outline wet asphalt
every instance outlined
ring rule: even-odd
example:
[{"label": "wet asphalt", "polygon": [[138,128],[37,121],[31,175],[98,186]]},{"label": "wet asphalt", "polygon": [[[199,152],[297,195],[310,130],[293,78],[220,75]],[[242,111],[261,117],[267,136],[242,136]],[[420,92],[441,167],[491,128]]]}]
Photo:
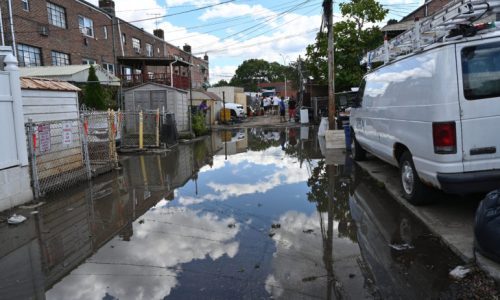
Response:
[{"label": "wet asphalt", "polygon": [[322,155],[314,129],[291,127],[268,129],[253,128],[214,132],[211,136],[193,143],[181,144],[163,154],[128,155],[121,157],[121,168],[68,191],[47,196],[43,205],[20,210],[29,220],[17,226],[0,225],[0,299],[329,299],[494,299],[498,293],[493,282],[473,266],[465,266],[473,270],[465,279],[456,280],[447,275],[454,267],[465,264],[421,223],[390,197],[381,186],[355,165],[347,153],[341,163],[328,165]]}]

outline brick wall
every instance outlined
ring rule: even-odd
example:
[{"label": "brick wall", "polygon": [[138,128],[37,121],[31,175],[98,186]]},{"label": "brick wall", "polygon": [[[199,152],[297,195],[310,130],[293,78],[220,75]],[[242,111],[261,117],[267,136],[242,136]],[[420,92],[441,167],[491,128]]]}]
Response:
[{"label": "brick wall", "polygon": [[[168,55],[176,55],[188,62],[190,54],[137,27],[122,20],[118,21],[119,25],[113,27],[112,17],[98,8],[84,1],[72,0],[51,0],[50,2],[65,9],[66,19],[66,28],[62,28],[49,24],[47,6],[47,1],[35,0],[29,0],[30,7],[29,11],[23,11],[22,0],[12,0],[16,44],[23,44],[40,48],[42,57],[42,65],[52,65],[51,51],[55,51],[70,54],[70,64],[82,64],[83,59],[90,59],[101,65],[105,63],[117,65],[114,56],[146,56],[146,43],[153,45],[153,57],[164,57]],[[208,62],[193,56],[193,65],[203,65],[204,68],[194,67],[192,71],[193,88],[200,87],[204,81],[208,81]],[[85,36],[80,32],[78,20],[80,15],[93,20],[94,37]],[[5,36],[8,45],[12,44],[12,39],[8,25],[8,12],[7,1],[1,1]],[[136,53],[132,44],[132,37],[140,40],[141,48],[140,53]],[[152,67],[147,71],[156,72],[169,72],[169,68],[163,67]],[[184,74],[188,76],[187,68],[182,67],[177,70],[178,75]],[[122,50],[120,33],[125,35],[125,42]],[[41,33],[42,27],[46,27],[48,31],[47,35]],[[114,45],[115,53],[113,53],[113,34],[115,41]],[[106,39],[104,27],[108,33]],[[205,69],[205,74],[201,71]]]},{"label": "brick wall", "polygon": [[417,9],[408,15],[403,18],[400,22],[407,21],[411,21],[418,17],[418,18],[422,18],[433,14],[451,1],[452,0],[432,0],[425,3]]}]

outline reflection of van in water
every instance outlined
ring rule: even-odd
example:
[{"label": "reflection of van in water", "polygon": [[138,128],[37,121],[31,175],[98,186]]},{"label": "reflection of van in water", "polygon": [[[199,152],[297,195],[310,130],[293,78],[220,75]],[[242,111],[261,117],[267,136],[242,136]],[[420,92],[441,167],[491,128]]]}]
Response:
[{"label": "reflection of van in water", "polygon": [[400,169],[400,179],[403,189],[403,196],[413,204],[422,204],[430,201],[430,187],[453,193],[485,192],[499,187],[500,177],[500,140],[498,133],[500,126],[500,44],[499,30],[453,41],[431,45],[425,49],[382,66],[365,76],[361,84],[357,100],[350,114],[350,123],[353,140],[353,155],[356,161],[363,159],[367,151]]}]

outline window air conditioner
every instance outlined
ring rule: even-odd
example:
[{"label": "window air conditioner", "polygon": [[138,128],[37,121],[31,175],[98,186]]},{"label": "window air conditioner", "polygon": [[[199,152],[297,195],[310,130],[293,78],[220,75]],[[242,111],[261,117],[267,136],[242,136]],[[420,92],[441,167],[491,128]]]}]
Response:
[{"label": "window air conditioner", "polygon": [[39,30],[40,35],[47,36],[48,36],[49,33],[48,26],[41,26],[40,25]]}]

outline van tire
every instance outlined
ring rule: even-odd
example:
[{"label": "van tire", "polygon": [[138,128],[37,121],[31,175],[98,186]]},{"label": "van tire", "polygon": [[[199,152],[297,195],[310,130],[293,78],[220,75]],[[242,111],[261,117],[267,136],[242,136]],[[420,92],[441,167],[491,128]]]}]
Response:
[{"label": "van tire", "polygon": [[358,141],[357,140],[354,135],[354,133],[352,130],[352,135],[351,150],[352,156],[355,161],[362,161],[366,159],[366,150],[362,148]]},{"label": "van tire", "polygon": [[409,151],[405,151],[401,156],[399,160],[400,180],[401,185],[403,193],[403,197],[410,203],[417,206],[428,204],[434,202],[434,193],[433,189],[423,184],[420,179],[415,169],[411,153]]}]

